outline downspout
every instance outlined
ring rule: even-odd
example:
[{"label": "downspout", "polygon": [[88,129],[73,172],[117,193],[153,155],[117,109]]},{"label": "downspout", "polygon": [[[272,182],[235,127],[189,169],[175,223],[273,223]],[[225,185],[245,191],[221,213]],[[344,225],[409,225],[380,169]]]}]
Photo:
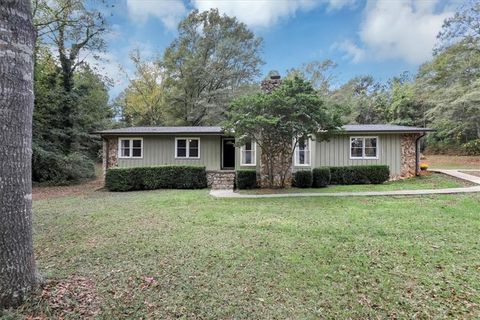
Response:
[{"label": "downspout", "polygon": [[419,140],[426,135],[426,132],[423,132],[421,135],[416,138],[415,143],[416,162],[416,166],[415,175],[418,176],[420,171],[420,147]]}]

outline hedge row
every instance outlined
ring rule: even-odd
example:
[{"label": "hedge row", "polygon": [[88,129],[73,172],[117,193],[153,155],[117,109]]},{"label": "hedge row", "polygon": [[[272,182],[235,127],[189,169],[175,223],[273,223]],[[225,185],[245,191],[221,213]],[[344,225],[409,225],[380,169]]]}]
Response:
[{"label": "hedge row", "polygon": [[115,168],[107,170],[105,184],[106,188],[111,191],[122,191],[145,190],[165,188],[166,189],[198,189],[207,187],[207,183],[206,168],[198,166],[175,166],[170,166],[145,167],[125,168]]},{"label": "hedge row", "polygon": [[244,169],[240,170],[236,170],[236,185],[238,189],[252,189],[257,187],[257,177],[256,170],[253,170]]},{"label": "hedge row", "polygon": [[294,186],[301,188],[316,187],[324,187],[330,184],[335,185],[369,184],[380,184],[389,180],[390,172],[388,165],[368,165],[366,166],[327,167],[316,168],[311,171],[309,170],[304,170],[295,172],[293,182]]}]

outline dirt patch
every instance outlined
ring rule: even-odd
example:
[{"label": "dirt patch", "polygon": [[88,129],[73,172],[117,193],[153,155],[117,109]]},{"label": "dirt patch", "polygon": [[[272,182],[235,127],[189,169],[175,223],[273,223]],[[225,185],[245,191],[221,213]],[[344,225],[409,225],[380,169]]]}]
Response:
[{"label": "dirt patch", "polygon": [[32,192],[33,200],[38,200],[58,197],[87,194],[100,189],[104,187],[104,180],[102,176],[101,178],[83,183],[75,185],[65,186],[34,186]]},{"label": "dirt patch", "polygon": [[62,280],[50,280],[44,285],[40,295],[36,304],[46,306],[41,310],[48,310],[48,314],[34,310],[27,312],[26,319],[39,320],[56,318],[55,319],[75,318],[86,319],[93,319],[99,316],[101,308],[102,302],[97,293],[96,286],[92,280],[81,276],[74,275]]}]

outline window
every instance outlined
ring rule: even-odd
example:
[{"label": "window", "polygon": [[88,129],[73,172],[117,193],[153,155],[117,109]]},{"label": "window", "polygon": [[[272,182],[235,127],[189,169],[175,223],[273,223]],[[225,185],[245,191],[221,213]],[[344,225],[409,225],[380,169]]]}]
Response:
[{"label": "window", "polygon": [[240,149],[241,163],[242,166],[255,166],[256,164],[256,145],[255,141],[248,140]]},{"label": "window", "polygon": [[378,137],[350,137],[350,159],[378,159]]},{"label": "window", "polygon": [[192,158],[199,159],[200,157],[200,139],[198,138],[176,138],[175,140],[176,144],[175,149],[175,158]]},{"label": "window", "polygon": [[143,139],[141,138],[119,138],[119,157],[122,158],[142,158],[143,156]]},{"label": "window", "polygon": [[295,166],[309,166],[310,164],[310,148],[311,140],[302,138],[298,140],[295,150],[295,160],[294,162]]}]

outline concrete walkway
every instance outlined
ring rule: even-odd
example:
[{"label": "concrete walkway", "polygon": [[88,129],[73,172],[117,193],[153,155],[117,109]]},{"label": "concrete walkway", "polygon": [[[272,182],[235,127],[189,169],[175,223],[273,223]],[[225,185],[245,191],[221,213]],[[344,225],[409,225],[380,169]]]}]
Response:
[{"label": "concrete walkway", "polygon": [[457,188],[435,189],[411,190],[384,191],[362,192],[346,192],[324,193],[315,193],[311,192],[299,193],[269,194],[253,195],[255,194],[242,194],[235,192],[232,190],[211,190],[210,195],[216,198],[240,198],[244,199],[249,198],[253,199],[260,198],[274,198],[297,197],[342,197],[349,196],[347,197],[360,196],[413,196],[422,195],[445,194],[471,193],[480,192],[480,177],[478,177],[460,172],[456,170],[450,170],[436,169],[431,171],[443,173],[457,178],[469,181],[477,185],[474,186]]}]

